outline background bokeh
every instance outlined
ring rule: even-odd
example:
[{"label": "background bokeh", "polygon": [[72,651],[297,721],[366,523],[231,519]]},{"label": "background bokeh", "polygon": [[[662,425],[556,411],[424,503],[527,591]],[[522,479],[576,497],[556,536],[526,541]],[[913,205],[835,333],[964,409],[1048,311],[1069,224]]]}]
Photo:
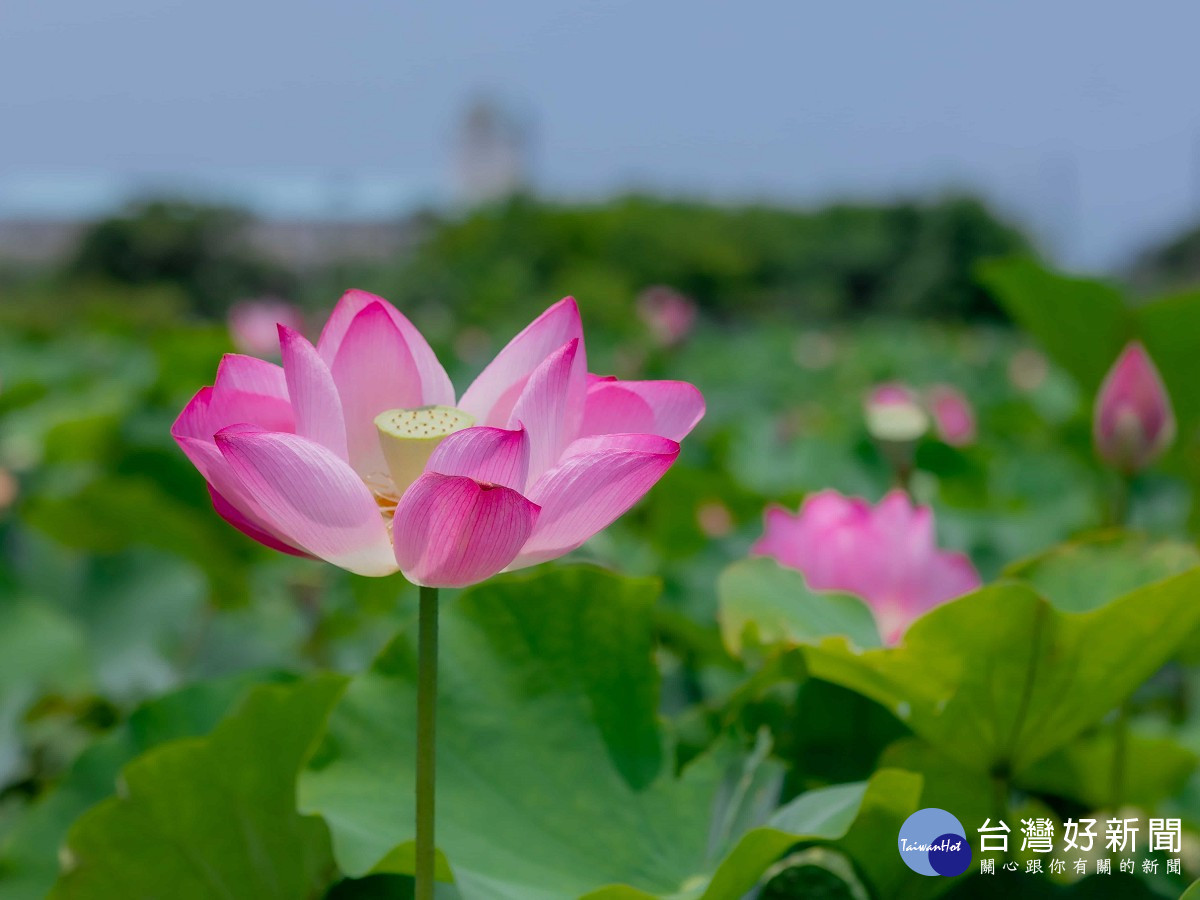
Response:
[{"label": "background bokeh", "polygon": [[[717,576],[760,536],[763,509],[827,487],[877,500],[895,475],[863,424],[863,398],[879,382],[956,386],[976,412],[978,439],[960,448],[927,435],[917,446],[912,494],[934,507],[941,544],[968,553],[986,581],[1057,544],[1114,525],[1115,478],[1094,460],[1090,430],[1093,393],[1126,336],[1141,336],[1158,355],[1181,418],[1180,440],[1162,464],[1133,483],[1128,524],[1164,550],[1146,566],[1158,575],[1192,564],[1199,480],[1193,324],[1200,269],[1200,134],[1190,62],[1200,11],[1182,2],[1123,8],[1065,4],[515,4],[145,3],[7,4],[0,14],[0,581],[0,897],[42,897],[58,873],[58,849],[74,817],[112,792],[111,779],[87,776],[98,747],[143,746],[147,703],[197,684],[220,684],[212,721],[245,685],[326,669],[361,671],[411,615],[409,589],[398,579],[369,580],[259,548],[213,515],[203,481],[169,439],[169,426],[188,398],[211,380],[221,354],[252,343],[230,312],[258,301],[293,305],[313,339],[340,292],[354,286],[386,296],[422,329],[460,388],[534,315],[567,293],[580,300],[594,372],[693,381],[710,410],[669,475],[635,510],[576,554],[627,574],[660,576],[664,590],[652,616],[665,715],[682,765],[723,736],[746,665],[730,656],[717,631]],[[767,724],[789,769],[784,793],[865,777],[905,727],[859,696],[814,679],[787,701],[759,697],[732,728],[748,743]],[[1170,772],[1145,791],[1146,803],[1200,823],[1194,770],[1200,730],[1189,704],[1195,674],[1179,666],[1147,683],[1137,701],[1145,730],[1173,739]],[[1187,881],[1144,878],[1137,889],[1169,896]],[[1038,315],[1065,294],[1081,299],[1072,316]],[[207,730],[210,724],[163,728],[164,737]],[[1056,785],[1035,802],[1062,807]],[[864,727],[847,738],[847,707]]]}]

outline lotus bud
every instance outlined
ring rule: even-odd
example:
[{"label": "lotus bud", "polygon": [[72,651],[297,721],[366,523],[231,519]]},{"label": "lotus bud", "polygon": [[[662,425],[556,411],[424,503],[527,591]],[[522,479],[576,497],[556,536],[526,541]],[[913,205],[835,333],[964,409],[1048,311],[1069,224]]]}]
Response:
[{"label": "lotus bud", "polygon": [[867,430],[876,440],[887,443],[911,443],[919,439],[927,431],[929,419],[919,400],[908,387],[898,383],[885,383],[875,387],[868,396],[865,406],[865,415]]},{"label": "lotus bud", "polygon": [[916,394],[905,385],[893,382],[877,385],[868,395],[864,409],[866,427],[893,471],[899,483],[906,486],[913,471],[916,444],[929,428],[929,417]]},{"label": "lotus bud", "polygon": [[1124,473],[1130,474],[1144,469],[1158,458],[1175,439],[1176,423],[1171,403],[1160,374],[1142,344],[1136,340],[1127,345],[1105,378],[1097,396],[1094,415],[1094,439],[1098,455],[1106,462]]},{"label": "lotus bud", "polygon": [[889,443],[910,443],[919,438],[929,426],[929,419],[913,392],[901,384],[890,383],[876,386],[866,400],[866,428],[874,439]]},{"label": "lotus bud", "polygon": [[692,331],[697,315],[696,305],[692,300],[674,289],[664,286],[654,286],[643,291],[637,301],[637,312],[657,343],[664,347],[672,347],[682,343]]}]

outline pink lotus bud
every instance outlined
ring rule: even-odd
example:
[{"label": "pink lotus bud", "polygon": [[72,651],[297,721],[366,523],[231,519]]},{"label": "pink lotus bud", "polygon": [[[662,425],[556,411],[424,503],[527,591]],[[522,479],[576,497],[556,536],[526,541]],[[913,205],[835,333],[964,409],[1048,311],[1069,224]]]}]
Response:
[{"label": "pink lotus bud", "polygon": [[678,291],[666,286],[656,286],[645,289],[638,298],[637,307],[639,315],[659,345],[666,347],[675,346],[683,342],[694,328],[697,312],[693,301]]},{"label": "pink lotus bud", "polygon": [[847,592],[861,597],[873,610],[882,637],[889,644],[897,642],[912,621],[930,609],[977,588],[981,580],[967,556],[937,548],[932,511],[926,507],[914,507],[904,491],[892,491],[877,505],[830,490],[807,497],[796,515],[778,506],[766,510],[764,535],[751,547],[751,555],[772,557],[781,564],[799,570],[813,590]]},{"label": "pink lotus bud", "polygon": [[455,588],[570,553],[631,508],[676,461],[680,442],[704,416],[704,399],[693,385],[675,381],[625,381],[588,374],[580,311],[571,297],[558,302],[511,340],[462,393],[457,392],[426,339],[398,309],[375,295],[350,290],[337,305],[314,346],[296,329],[274,323],[284,311],[248,310],[256,325],[266,319],[277,333],[283,365],[244,355],[226,354],[217,370],[214,385],[200,389],[175,421],[172,436],[207,481],[215,509],[227,522],[261,543],[283,552],[320,558],[360,575],[380,576],[400,571],[415,584]]},{"label": "pink lotus bud", "polygon": [[1134,341],[1127,345],[1107,375],[1097,395],[1094,416],[1094,438],[1098,454],[1109,464],[1126,473],[1139,471],[1154,462],[1175,439],[1176,425],[1171,403],[1164,384],[1156,367],[1141,343]]},{"label": "pink lotus bud", "polygon": [[929,419],[916,394],[906,385],[896,382],[878,384],[871,391],[864,404],[864,413],[868,432],[878,441],[891,444],[913,443],[924,434],[928,427]]},{"label": "pink lotus bud", "polygon": [[240,302],[229,310],[228,327],[235,346],[241,352],[260,357],[280,357],[278,325],[283,325],[291,330],[302,333],[305,329],[304,319],[298,308],[281,300],[268,298]]},{"label": "pink lotus bud", "polygon": [[958,447],[966,446],[974,442],[976,435],[976,425],[972,407],[963,393],[950,385],[935,385],[927,390],[925,399],[927,407],[932,415],[938,436],[944,443]]}]

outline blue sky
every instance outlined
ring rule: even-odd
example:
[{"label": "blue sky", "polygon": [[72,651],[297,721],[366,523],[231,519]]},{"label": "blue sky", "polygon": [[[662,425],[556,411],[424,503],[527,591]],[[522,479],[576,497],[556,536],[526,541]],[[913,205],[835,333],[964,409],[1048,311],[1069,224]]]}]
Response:
[{"label": "blue sky", "polygon": [[537,123],[537,185],[557,194],[591,196],[631,187],[804,202],[975,186],[1036,227],[1065,262],[1084,269],[1119,265],[1138,248],[1200,214],[1200,112],[1195,97],[1195,40],[1200,31],[1200,5],[1178,2],[911,0],[904,2],[464,2],[207,0],[201,3],[166,0],[4,0],[0,17],[0,213],[103,204],[125,178],[153,178],[160,184],[220,183],[282,208],[323,203],[318,185],[339,179],[358,186],[363,205],[380,209],[448,195],[450,140],[468,97],[485,90],[518,105]]}]

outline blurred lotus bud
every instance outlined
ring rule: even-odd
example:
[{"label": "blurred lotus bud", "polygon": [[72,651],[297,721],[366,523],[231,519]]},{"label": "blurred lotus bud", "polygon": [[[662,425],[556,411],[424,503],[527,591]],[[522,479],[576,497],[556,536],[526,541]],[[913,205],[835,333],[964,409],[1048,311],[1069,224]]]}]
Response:
[{"label": "blurred lotus bud", "polygon": [[913,471],[916,443],[928,429],[929,418],[917,395],[905,385],[894,382],[879,384],[872,389],[865,402],[864,409],[866,427],[893,471],[899,484],[906,487]]},{"label": "blurred lotus bud", "polygon": [[948,385],[935,385],[928,389],[925,396],[926,406],[932,416],[937,435],[944,443],[957,447],[963,447],[973,443],[976,437],[976,424],[973,410],[965,395],[957,389]]},{"label": "blurred lotus bud", "polygon": [[1164,384],[1155,365],[1140,342],[1134,341],[1127,345],[1105,378],[1096,399],[1093,430],[1097,452],[1103,460],[1126,474],[1142,470],[1157,459],[1175,439],[1176,425],[1171,403]]},{"label": "blurred lotus bud", "polygon": [[297,307],[275,298],[262,298],[238,303],[229,310],[228,327],[235,346],[242,353],[260,357],[278,357],[280,353],[278,325],[281,324],[298,333],[306,331],[303,316]]},{"label": "blurred lotus bud", "polygon": [[693,329],[697,314],[695,303],[680,292],[666,286],[653,286],[644,290],[637,299],[637,312],[657,343],[664,347],[676,346],[684,341]]},{"label": "blurred lotus bud", "polygon": [[929,419],[916,394],[904,384],[892,382],[878,385],[872,389],[866,401],[864,410],[867,429],[873,438],[883,443],[913,443],[925,433],[929,424]]}]

